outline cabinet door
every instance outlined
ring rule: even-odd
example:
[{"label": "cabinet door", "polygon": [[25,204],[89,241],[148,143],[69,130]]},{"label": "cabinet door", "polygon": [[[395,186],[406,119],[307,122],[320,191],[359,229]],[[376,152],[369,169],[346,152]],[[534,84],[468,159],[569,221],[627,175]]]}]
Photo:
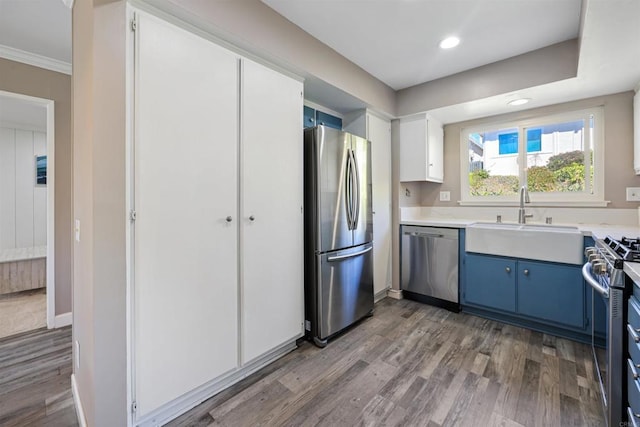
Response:
[{"label": "cabinet door", "polygon": [[304,105],[303,110],[303,127],[305,128],[310,127],[314,127],[316,124],[315,116],[316,114],[316,110],[310,107]]},{"label": "cabinet door", "polygon": [[142,416],[193,389],[235,368],[238,360],[237,217],[238,62],[234,55],[208,41],[151,16],[140,13],[136,44],[135,88],[136,92],[134,176],[134,193],[137,218],[133,229],[134,247],[134,311],[133,355],[135,366],[135,397],[138,407],[137,416]]},{"label": "cabinet door", "polygon": [[316,122],[318,125],[322,125],[340,130],[342,130],[342,119],[338,117],[332,115],[321,111],[316,111]]},{"label": "cabinet door", "polygon": [[430,181],[442,182],[444,177],[443,162],[443,142],[443,129],[442,124],[432,118],[428,118],[427,131],[428,136],[427,145],[428,177]]},{"label": "cabinet door", "polygon": [[532,261],[518,261],[518,313],[577,328],[584,328],[584,286],[580,266],[574,266],[543,263]]},{"label": "cabinet door", "polygon": [[427,131],[424,114],[415,117],[403,118],[400,122],[400,181],[423,181],[426,179],[427,153],[426,149]]},{"label": "cabinet door", "polygon": [[303,329],[303,177],[302,126],[300,112],[302,105],[302,83],[249,60],[243,60],[242,112],[241,236],[242,270],[242,362],[246,363],[283,343],[302,335]]},{"label": "cabinet door", "polygon": [[391,167],[391,149],[390,122],[367,113],[367,136],[371,143],[372,172],[373,238],[374,277],[374,293],[378,293],[390,286],[391,276]]},{"label": "cabinet door", "polygon": [[465,266],[466,268],[466,277],[464,293],[464,298],[466,303],[497,309],[510,312],[515,312],[516,292],[516,262],[510,259],[472,254],[467,254]]}]

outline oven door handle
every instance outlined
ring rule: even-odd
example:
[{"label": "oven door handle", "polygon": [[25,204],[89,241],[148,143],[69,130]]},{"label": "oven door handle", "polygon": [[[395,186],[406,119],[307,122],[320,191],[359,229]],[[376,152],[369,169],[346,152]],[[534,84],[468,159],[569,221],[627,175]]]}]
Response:
[{"label": "oven door handle", "polygon": [[609,297],[609,293],[608,289],[604,288],[600,283],[593,278],[591,264],[588,262],[583,265],[582,269],[582,273],[583,277],[589,284],[592,288],[598,292],[604,297],[608,299]]}]

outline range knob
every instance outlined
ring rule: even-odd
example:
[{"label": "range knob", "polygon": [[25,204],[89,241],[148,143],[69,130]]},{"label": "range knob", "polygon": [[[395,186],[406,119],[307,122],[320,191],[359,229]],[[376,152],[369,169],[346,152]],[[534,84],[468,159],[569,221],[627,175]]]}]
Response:
[{"label": "range knob", "polygon": [[592,265],[593,264],[596,262],[601,261],[601,257],[597,253],[593,253],[588,255],[588,263],[589,261]]},{"label": "range knob", "polygon": [[586,257],[588,257],[592,254],[596,254],[597,253],[597,249],[594,247],[586,247],[584,253]]},{"label": "range knob", "polygon": [[592,270],[594,274],[598,275],[602,275],[606,274],[607,270],[606,264],[604,262],[598,261],[599,262],[594,262],[592,265]]}]

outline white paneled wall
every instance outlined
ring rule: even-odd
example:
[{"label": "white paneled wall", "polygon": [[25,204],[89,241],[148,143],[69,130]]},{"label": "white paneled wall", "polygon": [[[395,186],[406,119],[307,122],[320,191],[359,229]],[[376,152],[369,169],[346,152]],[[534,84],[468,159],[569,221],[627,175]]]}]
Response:
[{"label": "white paneled wall", "polygon": [[46,155],[46,133],[37,131],[20,129],[9,127],[0,127],[0,250],[4,249],[28,247],[46,245],[47,191],[46,186],[35,186],[35,155]]}]

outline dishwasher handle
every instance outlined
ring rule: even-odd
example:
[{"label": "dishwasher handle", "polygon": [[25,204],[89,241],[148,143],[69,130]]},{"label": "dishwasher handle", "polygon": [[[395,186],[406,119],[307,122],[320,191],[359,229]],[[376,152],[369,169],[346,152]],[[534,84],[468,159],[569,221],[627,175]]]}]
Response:
[{"label": "dishwasher handle", "polygon": [[442,235],[444,234],[436,234],[417,232],[405,231],[403,235],[407,235],[417,237],[423,237],[442,238],[447,238],[449,237]]}]

